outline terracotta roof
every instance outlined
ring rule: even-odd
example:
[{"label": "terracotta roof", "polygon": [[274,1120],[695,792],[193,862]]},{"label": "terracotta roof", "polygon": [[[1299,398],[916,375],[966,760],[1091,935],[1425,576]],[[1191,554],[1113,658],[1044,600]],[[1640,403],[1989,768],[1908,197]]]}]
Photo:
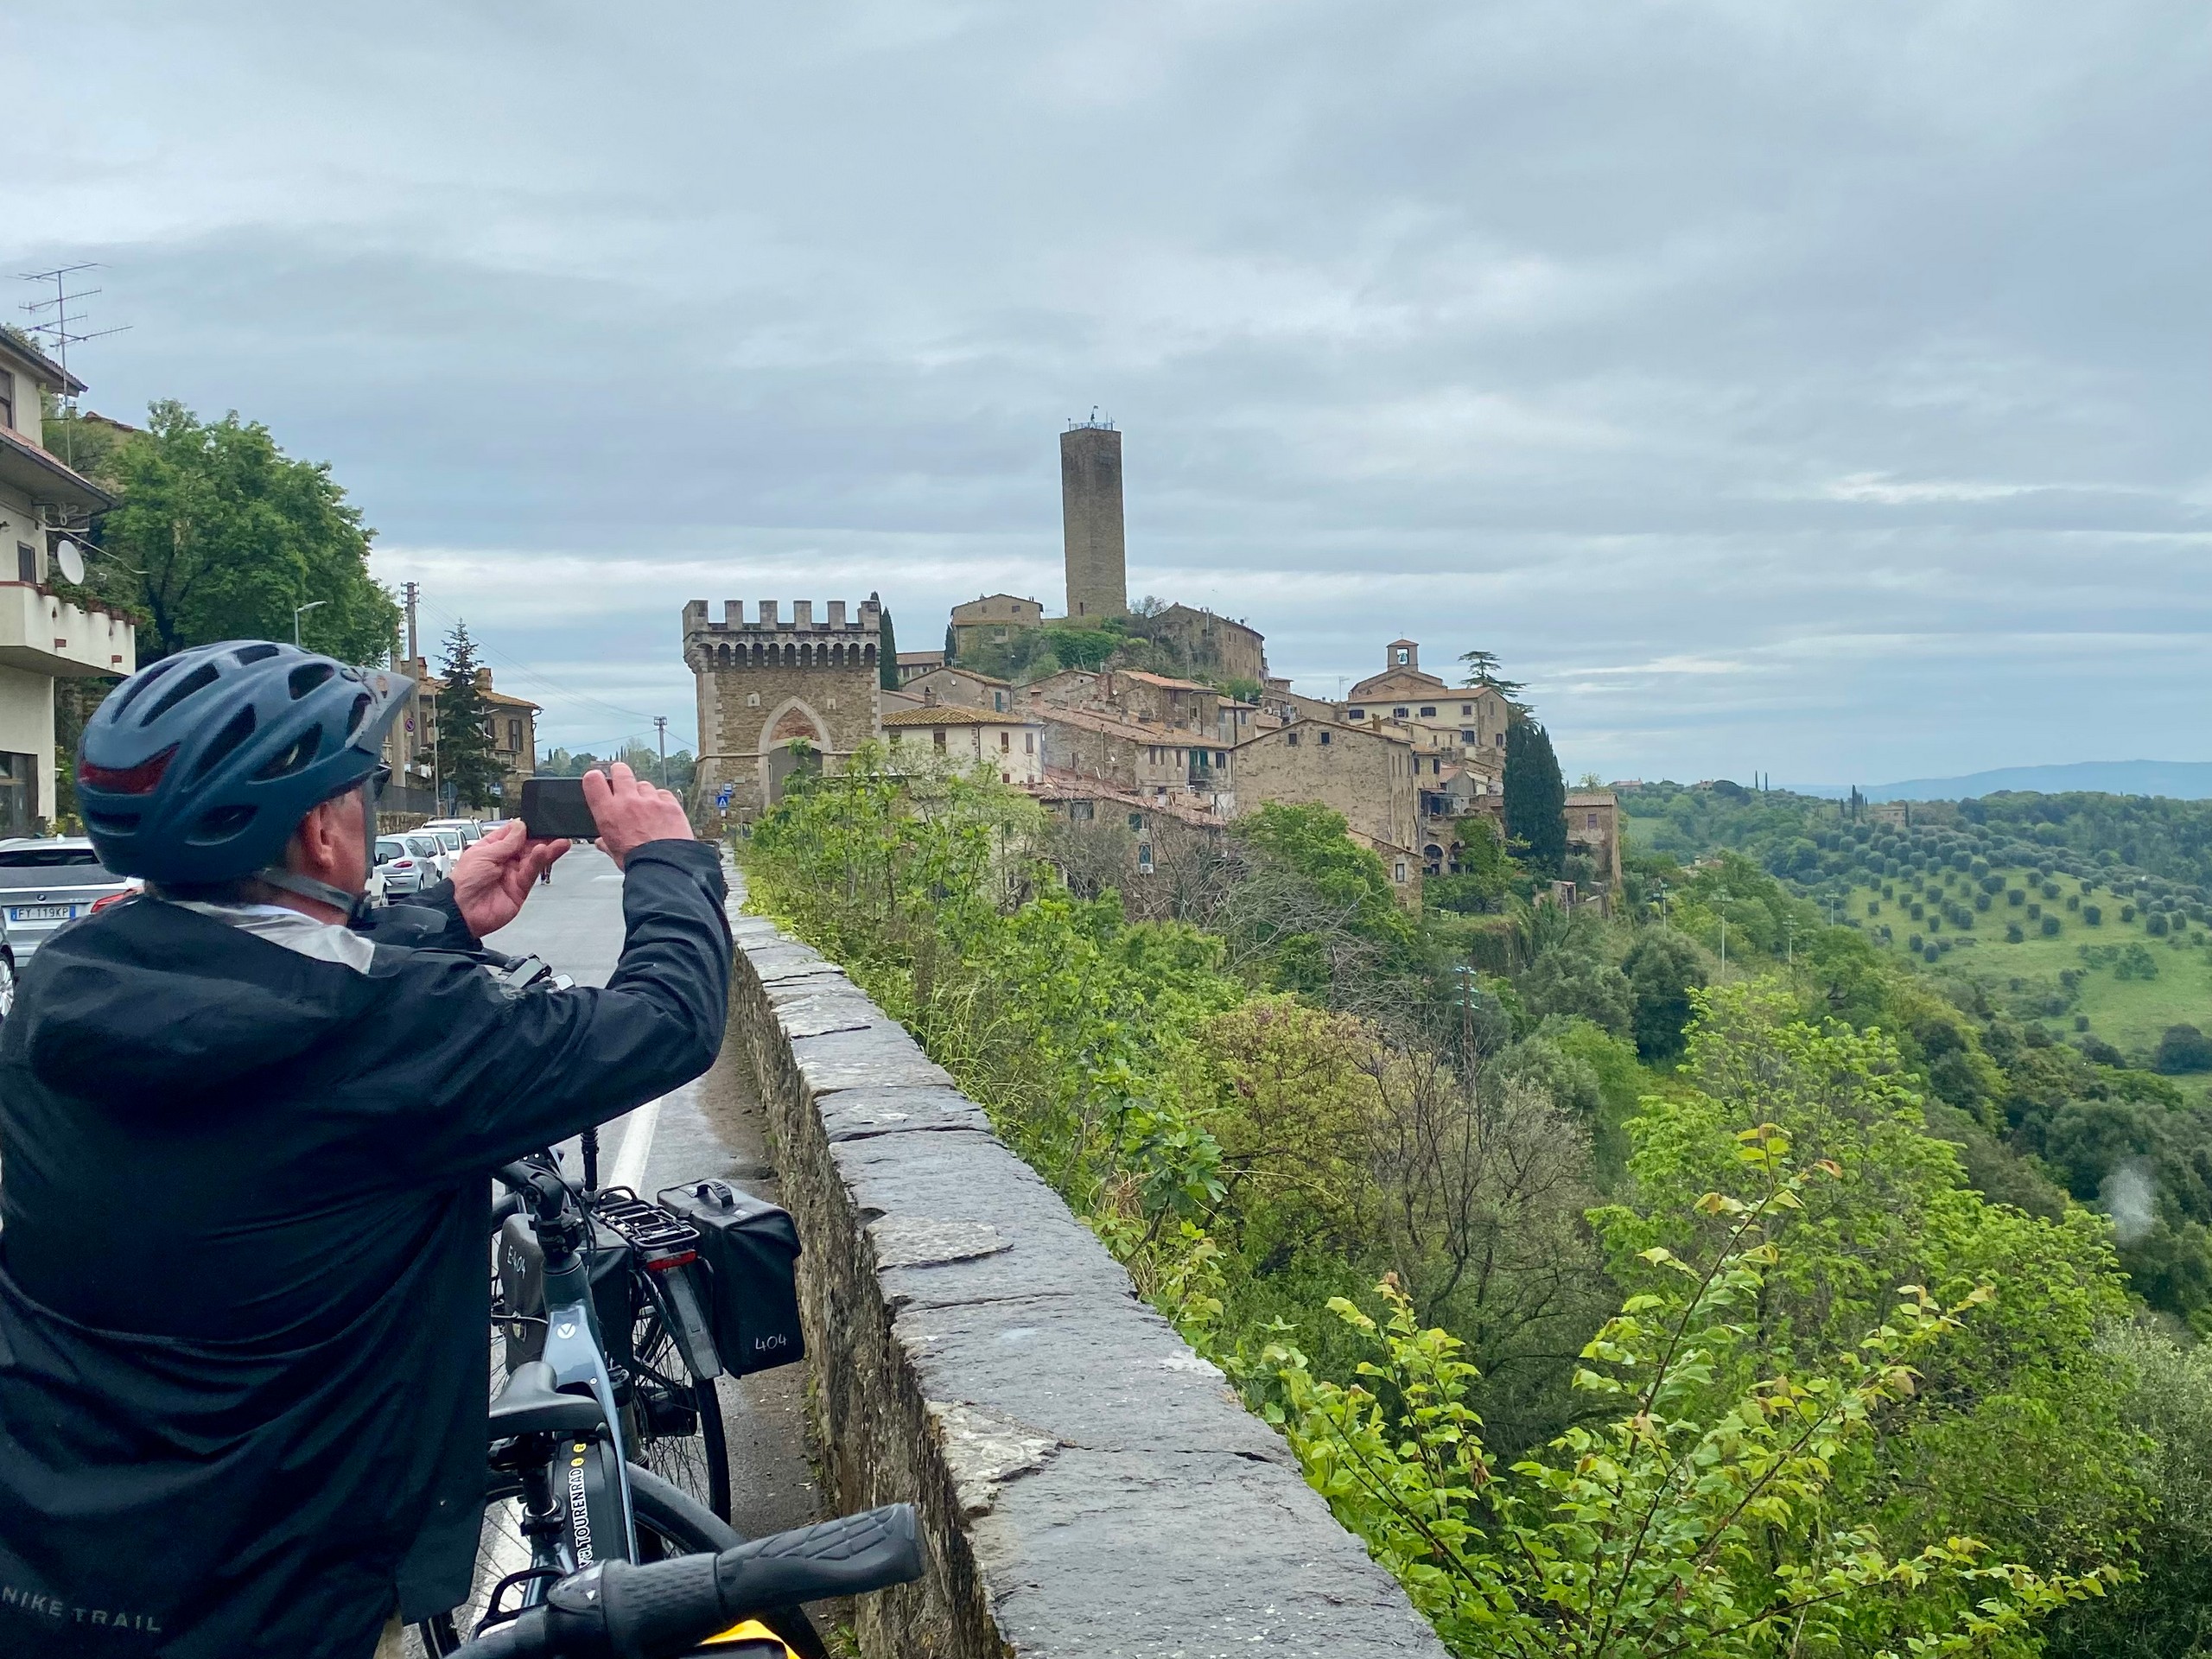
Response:
[{"label": "terracotta roof", "polygon": [[1011,686],[1012,681],[989,676],[971,669],[956,664],[945,664],[930,671],[933,673],[940,672],[958,675],[982,683],[995,686]]},{"label": "terracotta roof", "polygon": [[1234,747],[1241,748],[1260,741],[1282,739],[1285,734],[1324,730],[1332,734],[1349,734],[1359,737],[1395,744],[1411,748],[1413,745],[1411,736],[1402,734],[1403,730],[1386,731],[1367,723],[1294,721],[1262,732],[1255,732]]},{"label": "terracotta roof", "polygon": [[1068,708],[1039,702],[1031,705],[1027,711],[1031,717],[1047,724],[1063,724],[1147,744],[1173,743],[1187,747],[1227,747],[1211,743],[1187,729],[1173,728],[1154,722],[1146,722],[1084,709]]},{"label": "terracotta roof", "polygon": [[1402,695],[1425,695],[1452,690],[1444,680],[1426,671],[1409,668],[1392,668],[1355,684],[1346,696],[1347,702],[1389,699]]},{"label": "terracotta roof", "polygon": [[1618,807],[1617,797],[1611,789],[1598,790],[1568,791],[1565,798],[1565,804],[1569,807],[1580,806],[1589,807]]},{"label": "terracotta roof", "polygon": [[1224,827],[1226,821],[1217,813],[1170,796],[1163,798],[1058,768],[1047,768],[1044,782],[1022,785],[1027,791],[1041,798],[1109,800],[1139,810],[1163,812],[1181,821],[1213,828]]},{"label": "terracotta roof", "polygon": [[901,666],[924,664],[944,665],[944,652],[940,649],[932,651],[903,652],[896,653],[895,662]]},{"label": "terracotta roof", "polygon": [[922,708],[891,710],[881,716],[880,724],[887,728],[920,728],[965,726],[1020,726],[1034,723],[1017,711],[994,712],[958,705],[941,704]]},{"label": "terracotta roof", "polygon": [[1144,671],[1121,670],[1115,671],[1119,677],[1172,690],[1211,693],[1216,689],[1198,683],[1160,676]]}]

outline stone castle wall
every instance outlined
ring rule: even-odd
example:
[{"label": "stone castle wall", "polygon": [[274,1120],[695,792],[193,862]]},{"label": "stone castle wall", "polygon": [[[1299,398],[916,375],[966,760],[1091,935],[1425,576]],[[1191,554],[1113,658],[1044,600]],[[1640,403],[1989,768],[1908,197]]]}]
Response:
[{"label": "stone castle wall", "polygon": [[784,778],[800,760],[799,743],[831,772],[879,732],[880,606],[871,597],[849,619],[844,601],[830,601],[824,617],[816,619],[810,601],[795,601],[791,619],[780,619],[779,601],[760,601],[756,620],[746,621],[742,601],[726,601],[721,620],[709,620],[706,601],[687,603],[683,621],[684,659],[694,673],[701,745],[694,796],[698,805],[711,806],[724,785],[732,786],[731,812],[746,817],[773,804]]}]

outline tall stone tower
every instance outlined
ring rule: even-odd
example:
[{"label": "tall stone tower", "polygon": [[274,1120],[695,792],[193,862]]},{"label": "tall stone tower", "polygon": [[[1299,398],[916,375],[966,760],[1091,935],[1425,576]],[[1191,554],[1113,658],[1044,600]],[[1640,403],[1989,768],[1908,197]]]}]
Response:
[{"label": "tall stone tower", "polygon": [[1122,495],[1122,435],[1108,423],[1096,419],[1074,425],[1061,435],[1061,446],[1067,617],[1074,620],[1096,620],[1128,613]]},{"label": "tall stone tower", "polygon": [[845,601],[829,601],[825,618],[817,619],[811,601],[797,601],[786,621],[775,601],[760,601],[757,620],[747,621],[741,601],[726,601],[721,620],[710,620],[707,602],[695,600],[683,608],[683,645],[685,661],[696,676],[700,737],[695,795],[696,804],[711,805],[724,785],[731,786],[733,814],[745,818],[774,803],[793,770],[823,768],[835,772],[861,743],[878,734],[881,606],[873,593],[849,618]]}]

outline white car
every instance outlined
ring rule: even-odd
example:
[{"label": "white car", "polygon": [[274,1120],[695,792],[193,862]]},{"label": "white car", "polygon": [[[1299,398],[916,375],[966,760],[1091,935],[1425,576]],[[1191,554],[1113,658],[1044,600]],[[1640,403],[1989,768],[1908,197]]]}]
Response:
[{"label": "white car", "polygon": [[461,836],[464,847],[472,845],[484,836],[487,828],[481,822],[471,819],[449,818],[428,821],[421,829],[437,831],[454,830]]},{"label": "white car", "polygon": [[429,862],[430,872],[429,882],[444,879],[450,872],[451,866],[457,855],[435,832],[417,829],[405,832],[399,838],[404,844],[410,856]]},{"label": "white car", "polygon": [[459,829],[426,824],[409,832],[410,838],[435,840],[442,849],[440,872],[442,876],[450,876],[454,865],[468,844]]},{"label": "white car", "polygon": [[443,849],[434,837],[419,836],[379,836],[377,840],[370,888],[372,902],[390,902],[415,895],[441,879],[439,859]]}]

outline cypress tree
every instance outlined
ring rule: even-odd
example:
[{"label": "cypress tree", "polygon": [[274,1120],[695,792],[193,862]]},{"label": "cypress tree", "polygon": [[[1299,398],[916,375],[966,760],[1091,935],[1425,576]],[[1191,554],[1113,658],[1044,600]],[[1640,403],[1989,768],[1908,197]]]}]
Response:
[{"label": "cypress tree", "polygon": [[1560,877],[1566,853],[1565,785],[1548,734],[1534,717],[1514,720],[1508,728],[1503,806],[1508,839],[1525,847],[1521,855],[1532,871],[1550,880]]},{"label": "cypress tree", "polygon": [[880,685],[883,690],[896,690],[899,688],[895,635],[892,614],[887,607],[881,610],[879,654]]},{"label": "cypress tree", "polygon": [[505,774],[494,752],[487,722],[487,705],[477,682],[476,647],[463,621],[457,620],[445,640],[444,676],[437,689],[435,762],[440,785],[452,788],[457,803],[477,809],[490,804]]},{"label": "cypress tree", "polygon": [[949,667],[956,664],[957,655],[957,641],[956,629],[948,622],[944,637],[943,658],[944,664]]}]

